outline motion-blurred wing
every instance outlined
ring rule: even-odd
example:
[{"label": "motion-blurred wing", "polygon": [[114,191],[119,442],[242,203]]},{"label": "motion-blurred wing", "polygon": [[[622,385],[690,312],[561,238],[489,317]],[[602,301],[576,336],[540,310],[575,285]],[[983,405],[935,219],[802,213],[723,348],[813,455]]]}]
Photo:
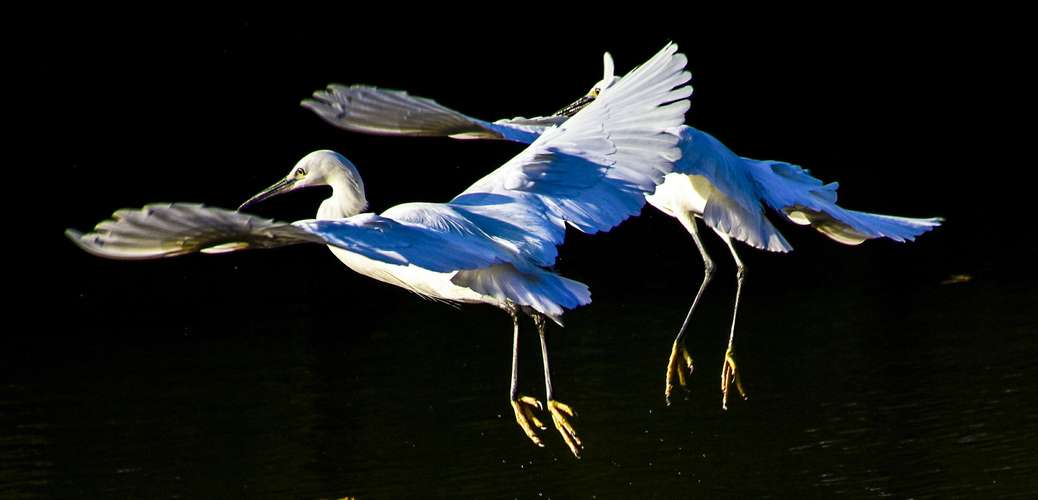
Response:
[{"label": "motion-blurred wing", "polygon": [[443,106],[430,99],[410,95],[406,92],[359,85],[347,86],[332,84],[325,90],[316,91],[311,99],[304,100],[301,104],[337,127],[356,132],[385,135],[422,136],[448,136],[461,139],[498,139],[526,143],[532,143],[545,128],[565,121],[565,117],[516,118],[492,123],[471,117]]},{"label": "motion-blurred wing", "polygon": [[[666,131],[682,124],[692,88],[686,84],[691,75],[684,70],[686,57],[677,53],[677,45],[669,44],[647,62],[601,93],[598,98],[561,125],[549,129],[522,153],[474,184],[450,203],[505,225],[509,220],[524,220],[528,232],[550,236],[550,244],[529,245],[527,241],[516,241],[521,249],[542,265],[550,265],[555,259],[555,245],[561,244],[565,221],[587,233],[609,230],[625,219],[638,213],[645,202],[644,194],[652,192],[680,156],[677,137]],[[488,227],[487,232],[495,236],[500,234]]]},{"label": "motion-blurred wing", "polygon": [[114,212],[113,219],[100,222],[92,232],[85,234],[69,229],[65,234],[83,250],[101,257],[130,260],[170,257],[196,252],[217,253],[252,248],[269,248],[309,242],[324,243],[320,237],[290,224],[226,210],[206,207],[196,204],[174,203],[148,205],[141,209],[125,209]]},{"label": "motion-blurred wing", "polygon": [[91,233],[84,234],[68,229],[65,234],[83,250],[101,257],[131,260],[170,257],[196,252],[219,253],[254,248],[270,248],[301,243],[315,243],[333,245],[381,262],[399,265],[414,265],[437,272],[473,269],[515,261],[515,254],[479,234],[479,230],[456,226],[447,221],[440,227],[427,227],[414,223],[367,214],[336,220],[304,220],[292,224],[270,220],[239,212],[193,204],[151,204],[138,210],[125,209],[116,212],[111,220],[100,222]]}]

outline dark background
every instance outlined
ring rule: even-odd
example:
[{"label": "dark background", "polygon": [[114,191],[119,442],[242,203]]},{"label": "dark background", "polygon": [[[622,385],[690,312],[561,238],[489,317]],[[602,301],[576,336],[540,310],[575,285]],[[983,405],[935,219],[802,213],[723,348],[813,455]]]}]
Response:
[{"label": "dark background", "polygon": [[[240,355],[213,364],[278,380],[292,375],[264,368],[288,343],[310,353],[372,352],[362,360],[414,373],[407,394],[379,384],[342,387],[345,399],[373,391],[387,398],[469,397],[459,363],[498,399],[479,403],[506,417],[488,428],[507,436],[502,442],[476,443],[470,448],[520,454],[519,462],[538,455],[511,427],[505,396],[508,321],[496,311],[474,305],[458,311],[350,273],[324,249],[308,246],[156,262],[107,262],[78,251],[61,233],[67,227],[85,230],[120,208],[170,200],[233,207],[282,176],[306,153],[324,147],[346,154],[362,171],[372,211],[381,211],[402,201],[445,201],[521,150],[520,145],[348,134],[328,125],[298,104],[330,82],[404,89],[483,119],[548,114],[584,94],[601,75],[601,52],[611,51],[621,75],[673,39],[689,59],[694,94],[688,124],[712,133],[740,155],[799,163],[824,181],[839,181],[841,205],[857,210],[945,219],[945,225],[914,243],[872,241],[852,248],[772,217],[796,250],[786,256],[739,247],[749,270],[742,315],[756,333],[776,329],[767,346],[747,341],[761,362],[782,342],[781,329],[835,316],[874,319],[863,327],[884,341],[860,361],[871,364],[924,328],[927,317],[978,327],[936,342],[996,349],[983,364],[989,369],[1005,359],[998,345],[974,344],[1010,314],[1012,327],[1031,331],[1034,294],[1031,231],[1020,193],[1033,166],[1021,150],[1029,134],[1010,119],[1026,111],[1015,95],[1025,63],[1011,13],[868,11],[740,14],[689,12],[660,19],[590,6],[587,11],[536,16],[485,6],[472,16],[321,9],[281,14],[71,13],[57,20],[41,16],[16,48],[30,89],[9,97],[15,110],[27,109],[18,143],[9,146],[30,160],[8,172],[13,183],[9,223],[22,225],[36,237],[10,266],[19,297],[11,319],[31,320],[6,330],[1,361],[8,375],[9,417],[21,427],[67,412],[95,413],[124,397],[115,381],[125,378],[164,380],[137,388],[140,402],[167,398],[170,373],[197,370],[189,391],[208,385],[206,368],[179,364],[184,357],[196,361],[210,350]],[[570,314],[572,324],[553,341],[564,363],[568,342],[626,324],[615,351],[651,344],[651,368],[630,368],[618,353],[600,356],[617,378],[607,397],[623,399],[646,390],[634,380],[650,380],[653,405],[660,388],[666,348],[701,277],[701,262],[686,231],[652,208],[606,235],[568,234],[557,270],[591,285],[596,304]],[[46,447],[43,471],[19,464],[27,444],[14,438],[5,448],[9,492],[111,493],[102,476],[77,475],[82,457]],[[351,480],[251,492],[330,496],[369,491],[415,465],[404,458],[376,458],[361,471],[338,469],[317,457],[296,473],[317,469]],[[707,234],[707,247],[721,267],[703,314],[721,352],[734,272],[723,244]],[[241,476],[176,471],[178,490],[191,496],[245,491]],[[313,218],[322,190],[285,196],[256,207],[256,213],[284,220]],[[157,441],[158,453],[181,457],[229,445],[238,431],[232,417],[223,431],[193,433],[194,446]],[[462,486],[501,480],[477,471],[471,477],[425,477],[410,487],[448,497]],[[374,433],[399,432],[391,411],[407,407],[369,407],[353,423]],[[90,384],[92,396],[70,408],[66,396],[45,396],[93,372],[109,373]],[[254,389],[250,381],[216,386],[252,404],[277,396],[240,394]],[[800,373],[782,381],[787,392],[826,385]],[[769,479],[755,493],[800,491],[790,482]],[[149,488],[127,487],[126,494],[173,492],[153,475]],[[78,429],[71,440],[89,446],[119,438],[84,438],[96,429]],[[715,389],[699,391],[691,403],[713,409]],[[353,441],[330,447],[350,456],[370,451]],[[143,433],[162,432],[150,412],[137,421]],[[520,496],[531,488],[477,490],[488,496]],[[439,441],[432,454],[473,453]],[[712,388],[716,377],[713,358],[699,376]],[[557,448],[547,466],[573,467]],[[459,356],[494,358],[473,369]],[[48,480],[42,487],[25,479],[35,471]],[[797,359],[771,359],[773,371]],[[326,422],[330,435],[350,432]],[[941,285],[955,274],[969,282]],[[592,415],[596,404],[576,397]],[[294,417],[269,419],[291,427]],[[426,434],[458,432],[422,427]]]},{"label": "dark background", "polygon": [[[37,111],[48,172],[56,177],[46,201],[35,201],[57,230],[46,250],[56,252],[70,275],[93,272],[170,275],[162,266],[182,269],[285,265],[304,277],[339,265],[310,248],[286,249],[277,254],[188,259],[162,264],[105,263],[89,258],[61,240],[60,228],[87,229],[117,209],[159,201],[190,201],[231,208],[286,173],[306,153],[323,147],[340,151],[360,167],[374,212],[404,201],[444,201],[521,150],[514,144],[361,136],[331,128],[297,103],[328,83],[363,83],[408,90],[481,118],[548,114],[584,93],[601,75],[601,52],[611,50],[622,74],[673,39],[688,56],[694,93],[687,123],[714,134],[742,156],[783,160],[802,165],[827,182],[839,180],[841,204],[850,208],[901,215],[946,217],[946,226],[909,246],[877,241],[853,248],[836,245],[804,228],[781,225],[797,252],[780,256],[744,250],[759,286],[785,287],[791,282],[895,277],[939,280],[952,273],[1011,280],[1026,263],[1014,263],[1027,243],[1011,232],[1020,230],[1015,193],[1026,176],[1027,159],[1010,157],[1019,128],[1004,118],[1010,92],[1018,85],[1012,29],[1001,35],[980,28],[981,19],[928,17],[921,14],[853,13],[808,20],[728,24],[715,22],[712,15],[687,15],[661,22],[601,14],[561,25],[520,16],[511,23],[441,25],[416,15],[388,22],[380,16],[318,11],[285,18],[267,15],[214,16],[142,15],[131,24],[117,20],[56,23],[45,37],[57,42],[35,60],[42,86],[26,98]],[[650,207],[643,218],[608,235],[569,237],[559,269],[581,278],[606,266],[610,277],[594,279],[594,287],[621,288],[696,257],[682,228]],[[255,208],[264,215],[289,220],[312,217],[324,191],[281,198]],[[297,286],[286,270],[274,274]]]},{"label": "dark background", "polygon": [[[97,294],[126,295],[115,276],[164,284],[152,293],[200,302],[277,303],[303,292],[324,298],[329,287],[351,291],[351,302],[365,310],[406,296],[341,270],[337,261],[312,248],[142,264],[99,261],[75,250],[60,234],[65,227],[87,229],[117,209],[161,201],[190,201],[231,208],[282,176],[306,153],[324,147],[342,152],[362,170],[372,211],[408,201],[445,201],[522,149],[517,144],[362,136],[334,129],[297,104],[327,83],[362,83],[405,89],[484,119],[549,114],[584,93],[601,75],[601,52],[611,50],[621,74],[673,39],[688,56],[694,93],[687,123],[713,134],[742,156],[784,160],[804,166],[824,181],[840,181],[840,203],[849,208],[908,216],[943,216],[946,226],[908,246],[880,240],[853,248],[837,245],[807,229],[778,222],[797,251],[785,256],[744,250],[756,291],[778,293],[790,286],[829,287],[846,281],[933,282],[962,273],[983,280],[1014,280],[1031,269],[1016,194],[1030,170],[1026,159],[1008,153],[1023,134],[1003,113],[1020,105],[1006,97],[1017,84],[1013,32],[981,30],[985,20],[905,13],[835,13],[811,20],[727,24],[706,13],[661,21],[602,14],[565,23],[519,17],[511,23],[442,25],[416,15],[392,21],[361,13],[315,11],[286,19],[268,15],[211,16],[143,15],[133,22],[94,20],[52,25],[53,46],[36,59],[43,86],[30,96],[43,136],[47,171],[58,179],[43,197],[25,185],[26,204],[46,211],[49,266],[62,266],[61,296],[84,311],[97,308]],[[649,206],[643,217],[608,234],[589,237],[574,232],[563,247],[560,271],[591,283],[596,292],[624,294],[633,283],[645,291],[686,293],[689,285],[676,270],[690,268],[698,281],[698,258],[684,230]],[[254,210],[286,221],[312,217],[327,192],[319,191],[279,198]],[[172,277],[211,279],[220,286],[170,282]],[[724,246],[709,238],[711,251],[727,264]]]}]

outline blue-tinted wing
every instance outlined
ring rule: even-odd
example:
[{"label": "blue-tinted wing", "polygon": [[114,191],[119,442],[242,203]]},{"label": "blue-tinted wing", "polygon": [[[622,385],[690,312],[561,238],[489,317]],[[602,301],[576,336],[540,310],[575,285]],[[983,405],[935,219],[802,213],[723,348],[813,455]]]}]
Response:
[{"label": "blue-tinted wing", "polygon": [[305,220],[289,224],[261,218],[244,213],[194,204],[151,204],[139,210],[128,209],[117,211],[111,220],[100,222],[91,233],[84,234],[71,230],[65,232],[78,246],[92,254],[113,259],[151,259],[176,256],[197,252],[218,253],[254,248],[271,248],[301,243],[315,243],[333,245],[381,262],[399,265],[414,265],[437,272],[473,269],[508,263],[523,267],[523,261],[516,262],[516,254],[481,234],[480,230],[460,217],[440,217],[440,226],[429,226],[368,214],[334,220]]},{"label": "blue-tinted wing", "polygon": [[780,212],[795,223],[809,225],[832,239],[841,243],[852,245],[871,239],[883,237],[901,242],[914,240],[915,237],[940,225],[942,218],[912,218],[877,214],[845,209],[836,204],[838,184],[834,182],[827,184],[809,174],[808,170],[785,162],[744,159],[760,191],[762,200],[773,209]]},{"label": "blue-tinted wing", "polygon": [[[436,271],[459,270],[451,278],[451,282],[458,286],[469,288],[482,294],[533,308],[561,323],[562,311],[589,303],[591,299],[586,285],[563,277],[542,268],[521,253],[511,239],[513,229],[503,230],[495,219],[490,226],[471,212],[457,206],[429,203],[408,203],[393,207],[383,212],[380,223],[391,220],[401,225],[421,228],[423,234],[404,238],[408,243],[419,237],[430,248],[423,254],[411,258],[408,263]],[[494,264],[477,267],[457,267],[461,262],[451,262],[451,259],[460,259],[465,263],[478,263],[481,257],[484,263],[494,260]],[[514,232],[515,238],[524,238],[520,221],[510,221],[516,224]],[[500,234],[490,235],[483,227],[496,228]],[[379,242],[381,248],[388,248],[387,242]]]},{"label": "blue-tinted wing", "polygon": [[[587,286],[538,267],[520,255],[514,248],[487,235],[464,215],[445,205],[415,203],[397,206],[385,212],[393,217],[363,214],[344,219],[299,221],[292,224],[265,219],[239,212],[190,204],[152,204],[137,210],[121,210],[86,235],[69,229],[65,234],[84,251],[106,258],[132,260],[172,257],[196,252],[219,253],[254,248],[270,248],[301,243],[315,243],[332,245],[380,262],[407,267],[414,266],[440,273],[454,273],[450,278],[454,284],[500,300],[534,308],[561,323],[562,311],[589,303],[591,299]],[[396,283],[421,294],[407,283]]]},{"label": "blue-tinted wing", "polygon": [[445,204],[409,203],[386,210],[382,215],[362,214],[343,219],[298,221],[294,225],[320,237],[327,243],[381,262],[398,265],[412,265],[436,272],[447,272],[488,267],[497,264],[510,264],[523,269],[533,267],[513,250],[499,244],[484,234],[481,229]]},{"label": "blue-tinted wing", "polygon": [[625,219],[638,213],[645,202],[644,195],[652,192],[680,155],[676,136],[667,132],[683,123],[692,87],[685,85],[691,76],[684,70],[686,59],[671,43],[645,63],[605,90],[591,103],[563,124],[547,130],[526,150],[473,185],[452,201],[451,205],[471,212],[485,221],[484,229],[491,235],[500,236],[513,232],[510,225],[521,223],[527,234],[514,242],[524,254],[542,265],[550,265],[556,256],[554,246],[562,242],[565,222],[587,233],[609,230]]},{"label": "blue-tinted wing", "polygon": [[908,240],[939,225],[940,219],[919,219],[889,216],[848,210],[836,205],[838,183],[825,184],[801,167],[783,162],[739,157],[710,134],[685,126],[680,130],[682,157],[675,168],[677,172],[705,177],[716,191],[708,196],[703,216],[704,221],[715,229],[756,247],[776,251],[789,251],[791,247],[764,214],[764,206],[768,206],[798,224],[808,224],[836,241],[847,244],[857,244],[867,239],[885,237],[898,241]]}]

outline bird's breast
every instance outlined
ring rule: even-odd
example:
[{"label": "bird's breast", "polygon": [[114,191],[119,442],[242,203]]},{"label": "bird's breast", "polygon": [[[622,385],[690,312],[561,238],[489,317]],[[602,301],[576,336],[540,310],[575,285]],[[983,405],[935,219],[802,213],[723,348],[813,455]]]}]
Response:
[{"label": "bird's breast", "polygon": [[669,173],[664,177],[664,182],[657,186],[656,191],[650,195],[646,195],[647,202],[669,215],[676,217],[679,212],[690,213],[700,217],[704,212],[706,203],[715,188],[705,177],[697,175],[689,175],[677,173]]}]

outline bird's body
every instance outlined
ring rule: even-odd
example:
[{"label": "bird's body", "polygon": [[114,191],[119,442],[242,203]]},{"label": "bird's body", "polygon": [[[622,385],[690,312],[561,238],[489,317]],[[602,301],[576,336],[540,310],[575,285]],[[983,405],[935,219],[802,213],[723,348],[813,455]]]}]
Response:
[{"label": "bird's body", "polygon": [[361,254],[340,248],[333,245],[328,245],[329,250],[345,265],[355,272],[381,282],[400,287],[425,298],[450,302],[465,303],[483,303],[502,308],[506,308],[506,301],[479,293],[469,288],[457,286],[451,280],[457,271],[438,272],[409,264],[405,265],[392,264],[366,257]]},{"label": "bird's body", "polygon": [[244,203],[241,208],[278,194],[310,186],[331,186],[333,195],[321,203],[316,218],[289,223],[267,220],[236,211],[181,204],[147,206],[141,210],[121,210],[86,235],[69,230],[66,234],[84,250],[107,258],[144,259],[174,256],[195,252],[220,253],[248,248],[268,248],[299,243],[323,243],[353,271],[432,299],[461,303],[486,303],[506,310],[514,322],[511,400],[517,421],[533,443],[542,444],[533,427],[543,427],[532,411],[542,407],[537,400],[518,394],[518,313],[531,315],[540,332],[548,406],[553,422],[575,455],[582,446],[566,416],[573,416],[572,408],[554,399],[548,365],[545,317],[560,323],[563,311],[591,303],[588,287],[551,271],[568,224],[586,233],[606,231],[639,212],[645,202],[644,195],[653,191],[680,155],[678,137],[668,132],[683,121],[691,90],[684,67],[687,59],[670,44],[596,100],[560,125],[541,129],[528,148],[447,203],[404,203],[377,214],[364,212],[368,205],[362,180],[355,166],[340,154],[326,150],[315,151],[302,158],[286,177]]},{"label": "bird's body", "polygon": [[670,173],[652,194],[646,196],[647,202],[667,215],[678,218],[680,213],[688,213],[700,216],[704,213],[705,207],[711,193],[716,189],[705,176],[689,175],[677,173]]},{"label": "bird's body", "polygon": [[[329,250],[346,266],[357,273],[391,285],[400,287],[426,298],[461,303],[485,303],[499,307],[506,307],[505,301],[478,293],[466,287],[460,287],[450,282],[455,272],[438,272],[409,264],[405,265],[393,264],[367,257],[361,254],[332,245],[328,245]],[[332,174],[328,176],[327,182],[332,191],[332,196],[322,201],[317,212],[316,220],[333,220],[347,218],[358,214],[367,207],[362,184],[351,182],[352,176],[339,174],[336,170],[331,170]],[[408,203],[393,207],[383,212],[382,217],[396,220],[395,215],[407,214],[410,209],[433,208],[435,204]]]},{"label": "bird's body", "polygon": [[[679,138],[681,157],[655,190],[644,195],[648,203],[678,220],[691,235],[704,261],[704,277],[683,324],[673,344],[667,370],[665,394],[668,402],[675,383],[685,387],[685,374],[692,371],[692,359],[685,349],[683,339],[693,313],[714,271],[714,264],[701,243],[696,220],[701,220],[726,243],[737,266],[737,289],[728,349],[722,371],[722,404],[726,407],[729,385],[733,382],[744,396],[734,360],[735,321],[745,270],[732,241],[739,241],[759,249],[786,253],[793,248],[768,218],[767,208],[796,224],[810,226],[837,242],[853,245],[876,237],[906,242],[940,224],[940,218],[906,218],[848,210],[837,205],[837,183],[825,184],[798,166],[778,161],[762,161],[738,156],[711,135],[687,125],[680,125],[670,131]],[[430,99],[413,96],[401,91],[385,90],[373,87],[332,85],[301,103],[330,123],[346,130],[388,135],[448,136],[455,138],[497,139],[525,143],[554,124],[561,123],[616,84],[611,56],[604,56],[604,76],[586,96],[549,117],[507,119],[489,122],[468,116],[440,105]]]},{"label": "bird's body", "polygon": [[[456,271],[438,272],[410,264],[394,264],[367,257],[362,254],[332,245],[328,245],[329,250],[346,266],[357,273],[385,283],[400,287],[426,298],[459,303],[484,303],[504,308],[506,301],[478,293],[469,288],[457,286],[450,281]],[[359,174],[354,176],[355,169],[346,169],[347,175],[339,174],[340,169],[331,169],[327,181],[333,195],[321,202],[315,220],[331,221],[356,216],[368,207]],[[386,210],[380,216],[397,221],[409,219],[408,214],[417,211],[436,212],[440,205],[428,203],[405,203]],[[336,158],[340,163],[348,160]],[[329,151],[320,154],[335,154]]]}]

